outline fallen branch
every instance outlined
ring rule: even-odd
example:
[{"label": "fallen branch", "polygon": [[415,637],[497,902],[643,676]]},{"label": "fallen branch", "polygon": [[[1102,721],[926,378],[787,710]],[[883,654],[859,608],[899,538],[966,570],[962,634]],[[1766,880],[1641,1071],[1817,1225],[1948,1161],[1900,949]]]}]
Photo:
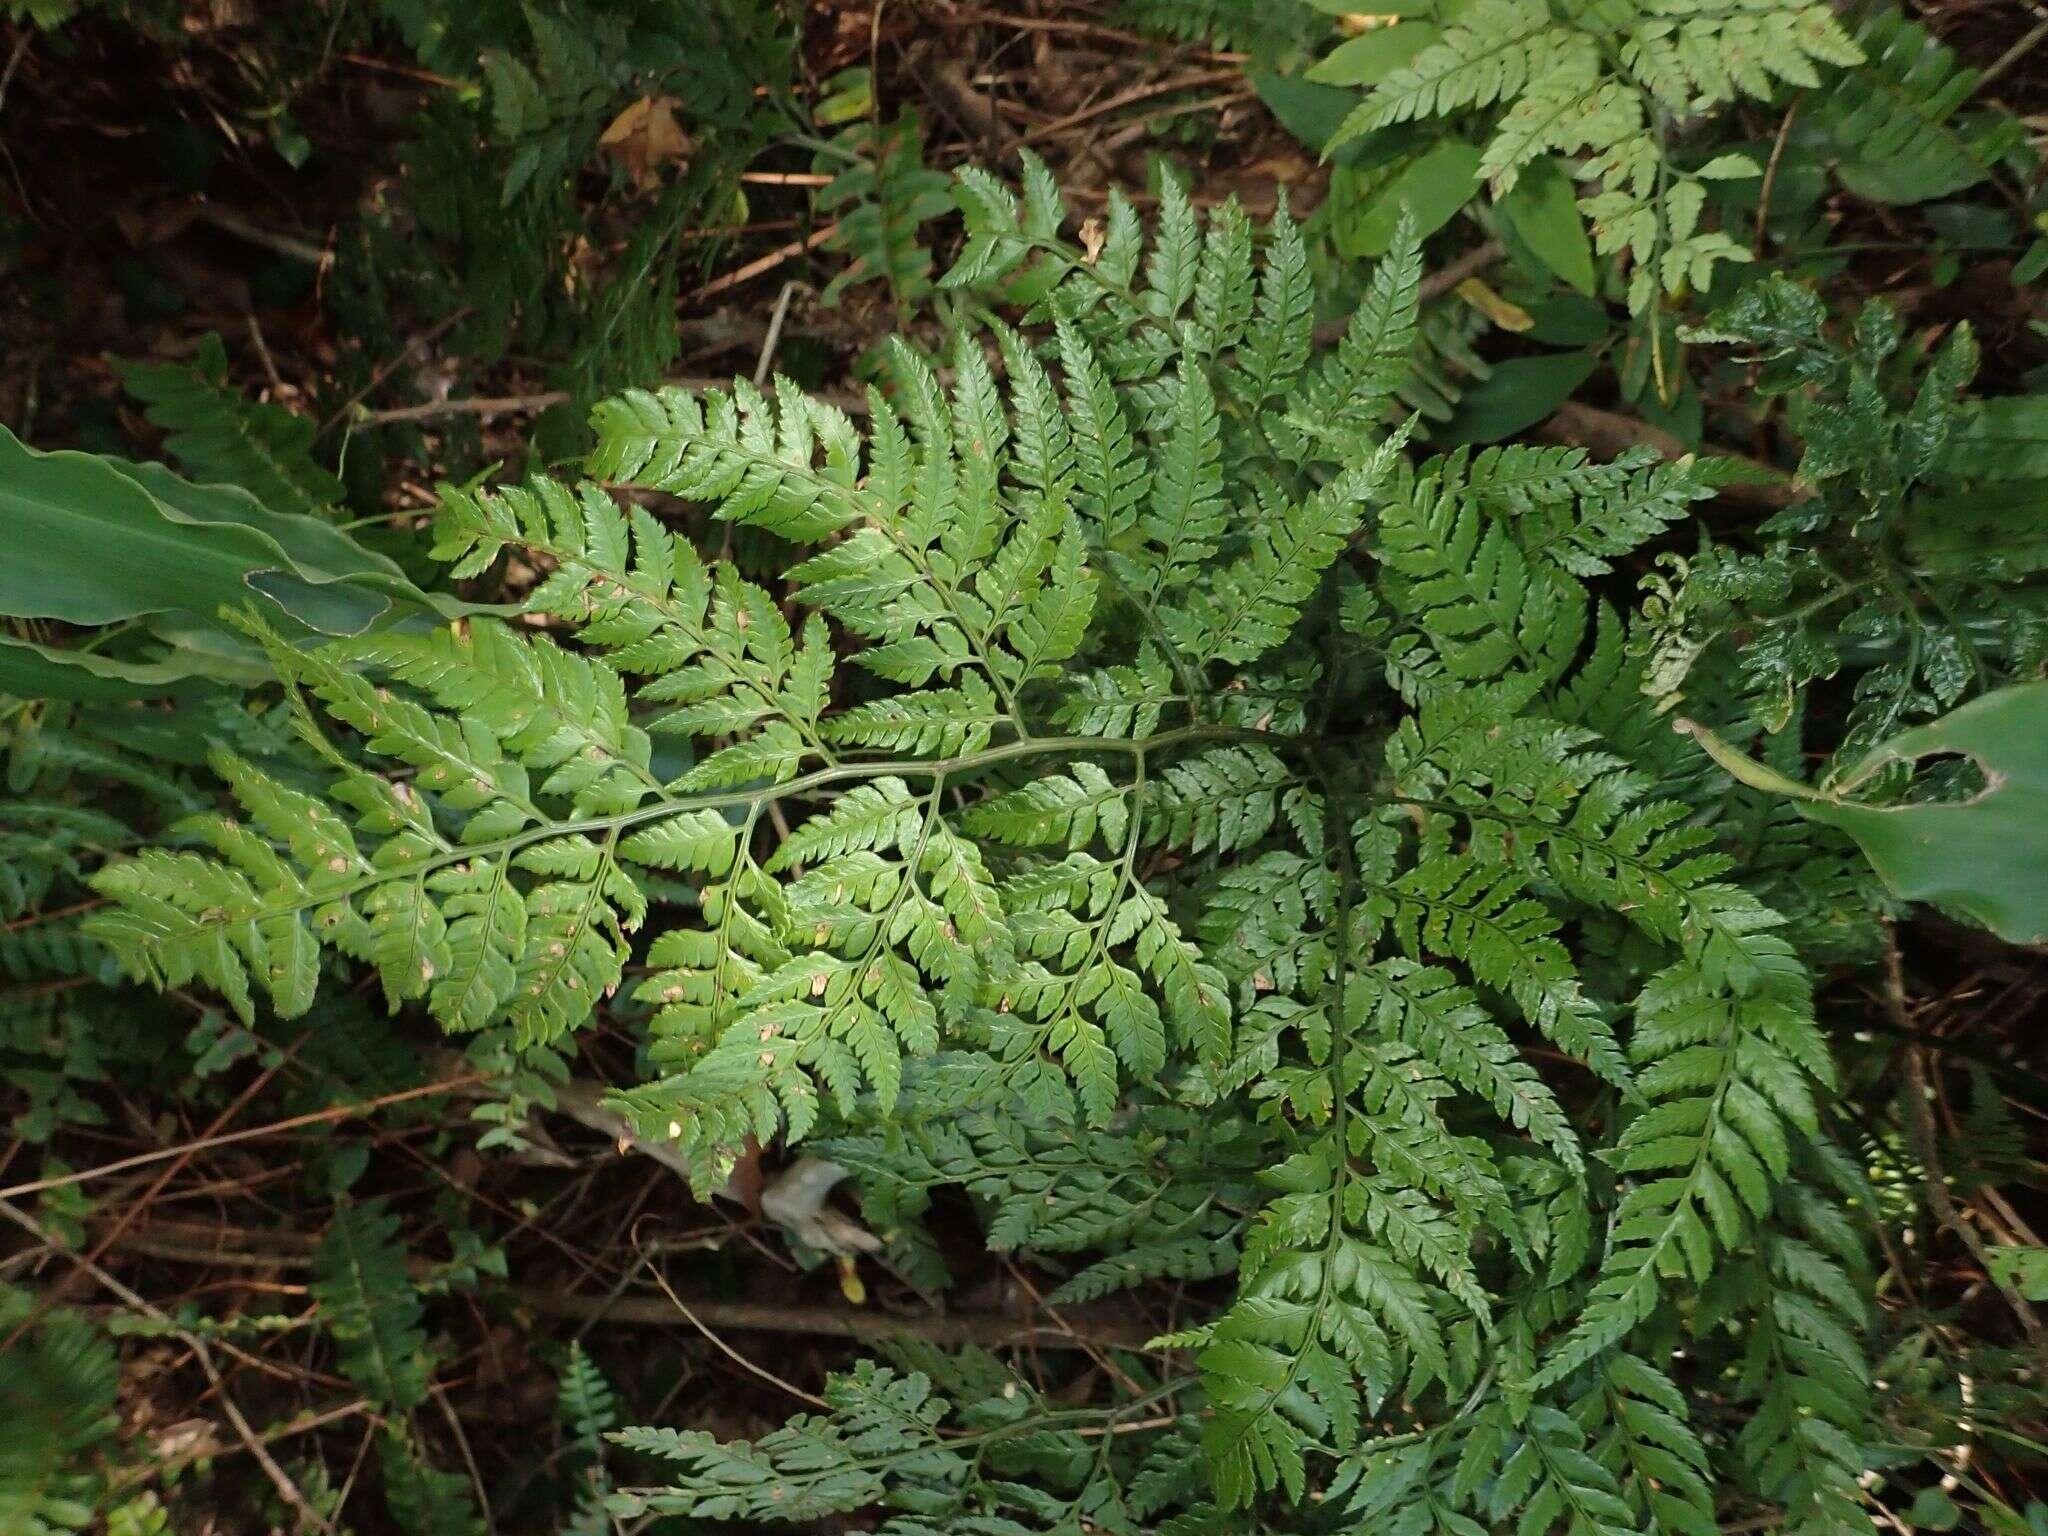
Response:
[{"label": "fallen branch", "polygon": [[1035,127],[1018,138],[1015,143],[1021,147],[1052,137],[1143,100],[1177,91],[1224,83],[1241,78],[1243,71],[1235,66],[1197,71],[1130,89],[1054,121]]},{"label": "fallen branch", "polygon": [[1006,159],[1016,146],[1016,137],[1002,119],[994,102],[974,85],[963,63],[955,58],[941,58],[920,74],[920,81],[927,93],[956,123],[981,142],[994,159]]},{"label": "fallen branch", "polygon": [[449,398],[399,407],[363,411],[354,416],[354,424],[360,428],[439,419],[452,416],[471,415],[486,419],[541,411],[571,399],[567,391],[551,390],[524,395]]},{"label": "fallen branch", "polygon": [[[1048,1321],[978,1313],[927,1313],[900,1315],[865,1309],[755,1302],[718,1302],[692,1298],[688,1309],[705,1327],[870,1340],[906,1333],[943,1346],[1020,1347],[1075,1350],[1141,1348],[1158,1331],[1134,1320],[1068,1312],[1069,1332]],[[573,1321],[662,1327],[684,1325],[690,1320],[664,1296],[632,1296],[609,1299],[520,1287],[511,1292],[519,1304],[543,1315]]]},{"label": "fallen branch", "polygon": [[784,262],[819,246],[831,239],[839,228],[836,221],[817,230],[802,239],[790,243],[704,285],[685,296],[684,302],[697,302],[770,271]]},{"label": "fallen branch", "polygon": [[[1078,20],[1014,15],[981,9],[954,12],[952,19],[959,22],[1005,26],[1026,31],[1058,32],[1126,47],[1158,48],[1161,44],[1158,38]],[[1180,49],[1189,57],[1208,59],[1216,62],[1242,64],[1250,61],[1250,54],[1194,48]]]},{"label": "fallen branch", "polygon": [[88,1259],[64,1252],[60,1245],[31,1217],[0,1198],[0,1214],[58,1252],[125,1305],[151,1318],[187,1346],[207,1377],[216,1400],[242,1442],[281,1496],[298,1514],[301,1521],[331,1535],[335,1527],[312,1504],[267,1449],[264,1437],[258,1435],[231,1395],[204,1339],[177,1325],[176,1320]]},{"label": "fallen branch", "polygon": [[[1932,1094],[1924,1048],[1916,1042],[1904,1046],[1904,1095],[1910,1129],[1930,1207],[1938,1222],[1958,1238],[2020,1323],[2036,1354],[2048,1360],[2048,1329],[2025,1297],[1997,1274],[1985,1244],[1954,1203],[1940,1159],[1932,1108]],[[1913,1024],[1896,935],[1887,931],[1883,997],[1896,1023],[1911,1036]]]},{"label": "fallen branch", "polygon": [[[909,1334],[943,1345],[1018,1346],[1079,1351],[1140,1348],[1159,1331],[1128,1315],[1082,1308],[1063,1309],[1064,1326],[1049,1319],[970,1312],[891,1313],[850,1307],[684,1297],[688,1315],[663,1295],[587,1296],[536,1286],[514,1286],[506,1293],[515,1304],[539,1315],[589,1324],[608,1323],[629,1326],[690,1326],[692,1316],[705,1328],[859,1339]],[[299,1270],[311,1268],[316,1240],[311,1234],[221,1228],[207,1223],[166,1220],[145,1222],[124,1232],[113,1246],[123,1252],[173,1262],[225,1268]],[[421,1279],[438,1271],[433,1261],[409,1256],[407,1271]]]},{"label": "fallen branch", "polygon": [[316,1124],[328,1123],[366,1114],[397,1103],[452,1092],[482,1079],[477,1073],[464,1078],[420,1086],[358,1103],[336,1106],[241,1131],[204,1138],[85,1169],[0,1188],[0,1201],[89,1182],[168,1159],[273,1135]]},{"label": "fallen branch", "polygon": [[199,221],[241,240],[324,271],[333,263],[333,251],[293,237],[261,228],[229,210],[203,203],[197,208],[195,216]]}]

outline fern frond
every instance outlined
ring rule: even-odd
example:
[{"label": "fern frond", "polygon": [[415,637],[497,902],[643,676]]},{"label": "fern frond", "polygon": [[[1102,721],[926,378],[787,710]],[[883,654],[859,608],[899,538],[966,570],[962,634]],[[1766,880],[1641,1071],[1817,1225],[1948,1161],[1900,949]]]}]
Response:
[{"label": "fern frond", "polygon": [[884,282],[900,313],[931,293],[932,253],[919,240],[922,225],[952,209],[947,176],[926,166],[922,123],[914,112],[906,111],[886,126],[862,120],[851,125],[834,140],[843,155],[819,160],[817,169],[837,171],[816,196],[817,212],[833,218],[835,233],[828,246],[848,258],[848,264],[828,282],[819,302],[831,305],[848,289],[869,282]]},{"label": "fern frond", "polygon": [[1241,664],[1259,659],[1284,640],[1327,569],[1342,550],[1391,475],[1402,440],[1396,437],[1381,445],[1371,460],[1295,504],[1264,505],[1249,551],[1215,574],[1209,588],[1186,605],[1165,609],[1160,616],[1167,633],[1183,653],[1200,664],[1218,659]]},{"label": "fern frond", "polygon": [[[612,1441],[671,1462],[667,1486],[616,1493],[600,1448],[618,1405],[586,1356],[561,1363],[566,1517],[880,1523],[893,1532],[1217,1531],[1314,1507],[1312,1524],[1699,1536],[1734,1487],[1816,1528],[1851,1515],[1865,1452],[1864,1282],[1815,1142],[1834,1072],[1798,947],[1839,892],[1774,907],[1804,849],[1702,770],[1647,697],[1700,609],[1632,625],[1602,591],[1717,483],[1700,465],[1512,446],[1406,463],[1421,264],[1413,226],[1399,230],[1341,344],[1315,356],[1307,244],[1284,208],[1265,231],[1164,176],[1152,230],[1119,198],[1077,230],[1049,170],[1027,159],[1021,188],[964,174],[959,331],[944,365],[892,346],[860,423],[788,384],[630,393],[597,407],[587,480],[444,492],[434,551],[463,582],[514,567],[526,617],[293,646],[260,627],[297,738],[250,739],[210,763],[232,815],[131,763],[132,797],[185,817],[159,845],[90,876],[105,902],[78,933],[146,982],[209,985],[245,1020],[306,1012],[333,976],[374,969],[393,1008],[417,1003],[510,1084],[494,1129],[552,1096],[578,1030],[628,978],[644,1071],[607,1102],[707,1194],[749,1144],[802,1143],[847,1171],[897,1274],[937,1290],[961,1213],[1059,1284],[1056,1306],[1182,1281],[1177,1329],[1053,1404],[987,1354],[904,1345],[826,1382],[824,1411],[752,1440],[630,1429]],[[1638,121],[1818,77],[1833,25],[1802,0],[1717,10],[1666,0],[1544,11],[1482,0],[1451,24],[1472,34],[1419,74],[1411,117],[1487,102],[1503,180],[1533,145],[1575,144],[1660,282],[1719,238]],[[348,1375],[389,1412],[379,1461],[396,1515],[453,1533],[475,1520],[405,1421],[435,1368],[390,1214],[345,1202],[318,1255],[315,1294]],[[0,881],[0,911],[37,912],[133,834],[70,811],[56,773],[0,834],[30,867]],[[1759,284],[1729,327],[1827,383],[1876,369],[1902,336],[1879,310],[1840,357],[1801,303]],[[1941,470],[1972,349],[1950,342],[1916,402],[1872,437]],[[494,64],[485,94],[524,135],[554,80]],[[1815,435],[1824,498],[1860,484],[1855,421]],[[601,39],[562,38],[562,78],[617,82]],[[1704,1403],[1756,1409],[1726,1436]]]},{"label": "fern frond", "polygon": [[1629,1512],[1628,1527],[1671,1536],[1713,1536],[1718,1530],[1707,1449],[1691,1424],[1688,1402],[1678,1387],[1653,1365],[1635,1356],[1615,1352],[1600,1361],[1598,1383],[1573,1405],[1572,1413],[1593,1439],[1592,1457],[1611,1475]]},{"label": "fern frond", "polygon": [[429,1370],[419,1294],[404,1269],[402,1250],[396,1242],[400,1222],[378,1202],[358,1202],[343,1198],[315,1256],[315,1276],[310,1292],[338,1349],[342,1369],[381,1407],[400,1412],[420,1406],[428,1394]]},{"label": "fern frond", "polygon": [[1865,64],[1836,76],[1811,102],[1815,122],[1826,131],[1842,157],[1837,172],[1858,195],[1889,203],[1913,203],[1949,195],[1983,181],[2024,135],[2022,122],[1997,110],[1962,114],[1975,93],[1980,75],[1898,9],[1874,10],[1854,34]]},{"label": "fern frond", "polygon": [[239,486],[272,511],[303,514],[322,511],[343,500],[340,479],[310,456],[318,424],[275,403],[251,403],[228,384],[226,352],[217,335],[208,334],[190,364],[126,362],[118,368],[124,388],[143,403],[148,420],[166,433],[165,447],[192,480],[202,483],[222,482]]},{"label": "fern frond", "polygon": [[90,1527],[100,1500],[100,1481],[90,1470],[88,1455],[115,1430],[119,1367],[112,1344],[98,1327],[74,1314],[61,1310],[34,1321],[38,1309],[32,1294],[9,1286],[0,1288],[0,1325],[11,1331],[28,1328],[0,1360],[0,1529],[38,1536]]},{"label": "fern frond", "polygon": [[1743,158],[1724,156],[1692,173],[1673,163],[1667,124],[1742,97],[1768,99],[1781,81],[1812,90],[1822,84],[1816,66],[1854,67],[1864,56],[1825,4],[1810,0],[1765,0],[1730,8],[1700,0],[1634,0],[1556,9],[1533,0],[1480,0],[1463,10],[1412,58],[1379,80],[1341,124],[1324,153],[1395,125],[1482,113],[1491,119],[1479,167],[1497,193],[1509,192],[1528,165],[1552,154],[1583,158],[1581,176],[1593,188],[1579,201],[1601,253],[1630,252],[1636,265],[1629,286],[1630,309],[1643,313],[1662,292],[1705,286],[1718,264],[1748,259],[1748,252],[1723,233],[1698,229],[1707,178],[1760,174]]},{"label": "fern frond", "polygon": [[1763,933],[1751,932],[1746,942],[1759,974],[1741,993],[1723,990],[1689,962],[1655,977],[1638,998],[1631,1050],[1639,1090],[1651,1106],[1629,1124],[1619,1141],[1615,1161],[1622,1173],[1655,1175],[1625,1193],[1610,1231],[1610,1245],[1584,1316],[1543,1365],[1538,1382],[1555,1382],[1625,1336],[1660,1305],[1662,1276],[1672,1274],[1705,1284],[1722,1254],[1749,1241],[1790,1170],[1793,1134],[1818,1132],[1811,1084],[1832,1079],[1826,1047],[1811,1017],[1810,981],[1789,950]]},{"label": "fern frond", "polygon": [[[1870,1367],[1862,1341],[1869,1321],[1869,1279],[1861,1239],[1842,1209],[1823,1189],[1821,1180],[1808,1177],[1785,1184],[1754,1254],[1723,1270],[1702,1296],[1703,1328],[1742,1324],[1741,1391],[1755,1402],[1736,1442],[1736,1453],[1759,1495],[1783,1505],[1789,1527],[1803,1532],[1866,1531],[1875,1528],[1859,1482],[1860,1450],[1873,1404]],[[1812,1148],[1804,1173],[1826,1167],[1823,1149]]]},{"label": "fern frond", "polygon": [[799,1416],[758,1442],[722,1441],[706,1432],[628,1429],[611,1437],[628,1449],[677,1464],[682,1485],[635,1499],[636,1510],[705,1519],[809,1520],[856,1511],[884,1500],[894,1471],[914,1486],[942,1486],[965,1471],[960,1454],[939,1437],[938,1428],[951,1406],[922,1374],[904,1375],[863,1360],[848,1374],[832,1377],[826,1388],[827,1414]]}]

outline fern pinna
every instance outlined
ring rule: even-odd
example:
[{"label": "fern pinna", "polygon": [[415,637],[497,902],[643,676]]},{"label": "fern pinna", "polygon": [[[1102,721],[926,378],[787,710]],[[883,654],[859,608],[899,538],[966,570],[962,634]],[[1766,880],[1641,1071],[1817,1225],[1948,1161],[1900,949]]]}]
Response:
[{"label": "fern pinna", "polygon": [[1647,311],[1662,293],[1706,288],[1718,263],[1749,260],[1749,253],[1725,232],[1702,227],[1710,180],[1760,177],[1763,167],[1746,155],[1729,152],[1692,164],[1677,152],[1682,126],[1742,98],[1769,100],[1784,87],[1819,91],[1822,67],[1859,65],[1864,55],[1823,0],[1424,0],[1400,9],[1416,39],[1343,121],[1326,154],[1369,134],[1441,118],[1485,115],[1491,119],[1478,168],[1499,194],[1509,191],[1524,172],[1551,156],[1577,161],[1572,174],[1592,188],[1579,200],[1601,254],[1626,253],[1633,264],[1628,291],[1630,310]]},{"label": "fern pinna", "polygon": [[[1304,243],[1283,207],[1261,243],[1234,204],[1202,221],[1171,179],[1151,238],[1119,197],[1078,247],[1049,174],[1029,165],[1022,196],[973,172],[958,187],[969,237],[945,283],[987,321],[935,368],[899,346],[864,427],[795,389],[631,393],[599,407],[588,481],[444,494],[437,553],[471,578],[509,553],[546,576],[525,600],[531,621],[271,650],[332,778],[316,791],[222,758],[245,819],[195,818],[186,841],[107,869],[96,932],[140,975],[294,1012],[309,1005],[329,951],[375,966],[393,1006],[420,1000],[446,1027],[560,1041],[621,987],[642,929],[648,1078],[614,1103],[715,1185],[745,1140],[815,1141],[852,1170],[904,1273],[937,1287],[945,1266],[917,1226],[934,1188],[965,1186],[1003,1246],[1070,1274],[1069,1299],[1173,1277],[1236,1282],[1104,1406],[1051,1408],[991,1363],[944,1356],[835,1379],[827,1412],[753,1446],[650,1430],[626,1443],[676,1458],[675,1486],[621,1501],[710,1518],[795,1518],[889,1504],[895,1530],[1242,1529],[1253,1504],[1284,1529],[1340,1511],[1402,1530],[1708,1531],[1728,1498],[1775,1501],[1806,1530],[1854,1525],[1857,1259],[1829,1205],[1814,1087],[1832,1073],[1804,970],[1683,795],[1703,777],[1644,700],[1627,622],[1587,587],[1712,491],[1703,468],[1517,447],[1410,463],[1388,412],[1418,321],[1420,251],[1399,237],[1339,346],[1317,354]],[[685,504],[792,548],[780,585],[764,587],[663,518]],[[1749,1393],[1761,1404],[1740,1444],[1703,1427]],[[1829,1384],[1818,1408],[1786,1372]]]}]

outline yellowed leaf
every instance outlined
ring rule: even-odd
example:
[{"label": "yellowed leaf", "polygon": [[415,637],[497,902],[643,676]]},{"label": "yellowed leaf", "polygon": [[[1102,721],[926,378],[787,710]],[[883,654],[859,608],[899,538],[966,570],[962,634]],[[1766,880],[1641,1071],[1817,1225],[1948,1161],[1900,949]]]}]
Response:
[{"label": "yellowed leaf", "polygon": [[851,1254],[840,1253],[836,1258],[841,1293],[850,1304],[856,1307],[866,1305],[867,1291],[854,1258]]},{"label": "yellowed leaf", "polygon": [[1524,332],[1532,328],[1534,321],[1525,310],[1502,297],[1482,279],[1476,276],[1467,278],[1458,284],[1454,292],[1462,299],[1483,314],[1492,324],[1503,330],[1516,333]]}]

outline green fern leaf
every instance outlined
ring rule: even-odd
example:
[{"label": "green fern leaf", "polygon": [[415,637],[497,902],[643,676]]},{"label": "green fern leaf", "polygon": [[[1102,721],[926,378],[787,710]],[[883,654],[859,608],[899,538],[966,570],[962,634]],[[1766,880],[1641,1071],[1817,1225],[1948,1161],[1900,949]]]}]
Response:
[{"label": "green fern leaf", "polygon": [[419,1294],[404,1272],[403,1251],[396,1242],[400,1222],[379,1203],[343,1199],[315,1256],[315,1278],[310,1291],[338,1348],[342,1368],[375,1403],[399,1413],[420,1406],[429,1391],[429,1367]]}]

